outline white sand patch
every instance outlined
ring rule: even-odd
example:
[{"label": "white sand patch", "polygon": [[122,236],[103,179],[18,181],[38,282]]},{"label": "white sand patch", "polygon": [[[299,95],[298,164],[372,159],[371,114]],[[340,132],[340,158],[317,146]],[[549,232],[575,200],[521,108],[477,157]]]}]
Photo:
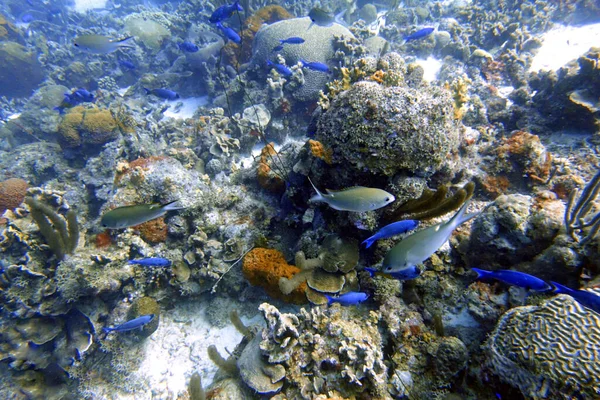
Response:
[{"label": "white sand patch", "polygon": [[[183,103],[183,106],[174,109],[174,106],[170,107],[166,112],[165,110],[164,116],[169,117],[176,119],[185,119],[192,118],[195,111],[200,107],[204,106],[208,104],[208,96],[204,96],[200,97],[193,97],[182,99],[178,99],[177,102]],[[172,103],[176,104],[175,102]]]},{"label": "white sand patch", "polygon": [[594,46],[600,46],[600,23],[576,27],[559,25],[545,33],[542,37],[543,45],[538,51],[533,60],[530,71],[549,70],[557,70],[570,61],[576,59]]},{"label": "white sand patch", "polygon": [[436,80],[442,65],[441,61],[433,57],[429,57],[426,59],[418,59],[415,61],[418,65],[422,66],[424,70],[424,74],[423,79],[428,82]]},{"label": "white sand patch", "polygon": [[[210,325],[205,316],[206,303],[193,301],[178,304],[176,308],[162,314],[158,330],[149,337],[144,345],[144,359],[141,363],[138,371],[130,379],[142,381],[144,385],[153,389],[146,394],[136,393],[135,400],[141,400],[155,398],[177,398],[186,391],[190,376],[197,371],[201,376],[202,384],[205,388],[211,384],[218,368],[208,357],[207,350],[210,345],[215,345],[222,356],[226,358],[242,339],[242,335],[230,323],[224,328],[217,328]],[[244,323],[248,325],[255,325],[263,320],[257,310],[257,315],[250,321],[243,318]]]},{"label": "white sand patch", "polygon": [[77,12],[84,13],[89,10],[96,9],[101,9],[106,7],[107,0],[75,0],[73,10]]}]

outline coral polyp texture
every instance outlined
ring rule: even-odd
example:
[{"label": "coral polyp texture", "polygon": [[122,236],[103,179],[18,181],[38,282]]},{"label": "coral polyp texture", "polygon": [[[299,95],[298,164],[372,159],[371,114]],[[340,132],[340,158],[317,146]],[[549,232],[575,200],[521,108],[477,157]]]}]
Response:
[{"label": "coral polyp texture", "polygon": [[583,307],[569,296],[561,295],[540,305],[514,308],[503,315],[484,346],[488,364],[492,370],[506,382],[519,388],[525,396],[533,398],[596,398],[600,390],[600,315]]},{"label": "coral polyp texture", "polygon": [[460,126],[453,116],[453,105],[449,92],[436,87],[414,89],[406,86],[384,87],[374,82],[362,81],[355,84],[348,90],[341,93],[333,99],[328,109],[319,117],[315,138],[332,150],[332,164],[342,164],[355,171],[368,170],[372,173],[390,176],[402,171],[429,175],[438,170],[447,157],[449,153],[457,149],[460,136]]},{"label": "coral polyp texture", "polygon": [[17,178],[10,178],[0,183],[0,216],[6,209],[13,209],[21,205],[25,197],[27,191],[28,185],[24,180]]}]

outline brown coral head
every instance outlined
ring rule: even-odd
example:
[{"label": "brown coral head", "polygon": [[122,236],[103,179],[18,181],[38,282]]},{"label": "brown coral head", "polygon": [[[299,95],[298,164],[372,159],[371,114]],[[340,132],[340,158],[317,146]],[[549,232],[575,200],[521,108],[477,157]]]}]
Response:
[{"label": "brown coral head", "polygon": [[25,197],[28,186],[27,182],[22,179],[16,178],[10,178],[0,183],[0,214],[4,213],[5,210],[9,209],[13,209],[21,205]]}]

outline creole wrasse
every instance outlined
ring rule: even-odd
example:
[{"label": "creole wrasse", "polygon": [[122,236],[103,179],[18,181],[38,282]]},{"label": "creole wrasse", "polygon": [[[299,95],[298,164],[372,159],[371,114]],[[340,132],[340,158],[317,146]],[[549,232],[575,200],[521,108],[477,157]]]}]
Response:
[{"label": "creole wrasse", "polygon": [[128,264],[133,264],[143,266],[148,266],[153,267],[151,266],[167,267],[171,265],[171,261],[167,259],[159,257],[150,257],[148,258],[136,259],[130,260],[129,259]]},{"label": "creole wrasse", "polygon": [[91,34],[89,35],[82,35],[77,37],[74,41],[74,46],[86,52],[97,54],[109,54],[121,48],[134,48],[126,42],[134,38],[131,36],[118,40],[112,40],[106,36]]},{"label": "creole wrasse", "polygon": [[355,305],[363,302],[369,298],[368,294],[361,292],[349,292],[335,297],[327,295],[324,296],[328,299],[328,304],[337,303],[344,305]]},{"label": "creole wrasse", "polygon": [[583,306],[588,308],[600,314],[600,297],[596,294],[586,290],[578,290],[572,289],[552,281],[550,283],[555,286],[554,292],[558,294],[565,294],[569,295],[575,299],[579,303]]},{"label": "creole wrasse", "polygon": [[155,315],[153,313],[148,315],[144,315],[134,319],[112,328],[108,327],[103,328],[105,333],[116,332],[121,332],[128,331],[140,328],[140,329],[145,325],[149,323],[154,319]]},{"label": "creole wrasse", "polygon": [[186,207],[182,207],[178,201],[174,201],[164,204],[145,204],[119,207],[104,213],[101,219],[101,225],[106,228],[115,229],[125,228],[137,225],[160,217],[166,214],[167,211],[182,209]]},{"label": "creole wrasse", "polygon": [[415,229],[419,226],[419,221],[413,220],[402,220],[387,225],[382,228],[378,231],[372,236],[363,241],[362,244],[365,244],[365,248],[369,248],[374,242],[380,239],[384,239],[410,231]]},{"label": "creole wrasse", "polygon": [[362,212],[375,210],[383,207],[393,202],[395,198],[392,194],[380,189],[357,186],[339,191],[333,191],[327,190],[328,193],[324,194],[318,190],[309,178],[309,181],[317,193],[308,201],[317,201],[326,203],[335,210],[343,211]]},{"label": "creole wrasse", "polygon": [[553,288],[543,280],[534,276],[522,272],[509,270],[505,270],[489,271],[476,268],[471,269],[478,274],[477,279],[494,279],[506,283],[506,284],[520,287],[540,292],[546,292]]},{"label": "creole wrasse", "polygon": [[432,255],[447,241],[454,230],[460,225],[476,216],[479,213],[464,214],[471,200],[468,200],[456,213],[449,221],[434,225],[409,235],[392,248],[386,255],[383,261],[383,272],[387,273],[399,271],[422,263]]}]

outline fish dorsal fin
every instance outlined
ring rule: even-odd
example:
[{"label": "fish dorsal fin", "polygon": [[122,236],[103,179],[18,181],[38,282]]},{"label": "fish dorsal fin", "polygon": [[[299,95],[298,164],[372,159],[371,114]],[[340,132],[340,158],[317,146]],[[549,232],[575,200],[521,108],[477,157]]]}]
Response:
[{"label": "fish dorsal fin", "polygon": [[366,187],[360,186],[353,186],[347,188],[335,190],[330,189],[326,189],[326,192],[329,194],[334,194],[339,192],[351,190],[356,189],[366,189]]}]

